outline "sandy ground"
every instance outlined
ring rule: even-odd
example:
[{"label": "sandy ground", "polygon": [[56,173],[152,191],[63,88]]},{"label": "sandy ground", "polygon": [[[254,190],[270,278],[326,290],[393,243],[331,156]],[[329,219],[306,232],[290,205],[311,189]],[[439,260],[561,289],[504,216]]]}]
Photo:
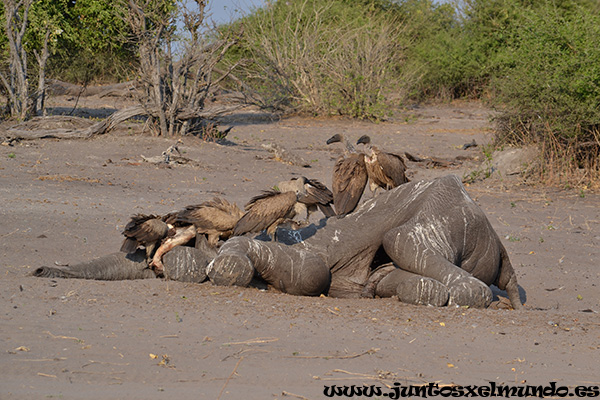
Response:
[{"label": "sandy ground", "polygon": [[[185,137],[180,147],[184,155],[199,162],[197,166],[156,167],[141,158],[160,155],[174,140],[147,136],[139,123],[124,124],[113,133],[91,140],[35,140],[0,147],[0,398],[5,399],[296,399],[322,399],[326,385],[375,385],[386,391],[395,384],[483,385],[493,382],[510,385],[547,385],[551,380],[568,387],[600,385],[600,268],[600,195],[592,193],[522,186],[514,179],[488,179],[469,185],[466,189],[488,216],[510,254],[527,307],[525,311],[419,307],[402,304],[394,299],[357,300],[299,297],[251,288],[222,287],[156,280],[110,282],[35,278],[26,275],[38,266],[56,263],[76,263],[119,250],[122,230],[132,213],[164,213],[220,195],[242,206],[254,195],[278,182],[301,174],[331,185],[331,171],[339,150],[325,145],[326,138],[340,131],[354,140],[368,132],[374,143],[388,150],[451,160],[459,156],[460,164],[449,168],[428,168],[420,163],[408,162],[411,180],[426,179],[452,173],[462,177],[478,167],[484,158],[481,146],[463,150],[462,145],[475,139],[480,145],[490,142],[489,111],[473,103],[417,108],[384,123],[296,118],[272,121],[253,114],[238,114],[226,146]],[[311,169],[278,162],[260,145],[275,142],[307,160]],[[108,112],[121,105],[115,100],[83,100],[78,104],[80,112]]]}]

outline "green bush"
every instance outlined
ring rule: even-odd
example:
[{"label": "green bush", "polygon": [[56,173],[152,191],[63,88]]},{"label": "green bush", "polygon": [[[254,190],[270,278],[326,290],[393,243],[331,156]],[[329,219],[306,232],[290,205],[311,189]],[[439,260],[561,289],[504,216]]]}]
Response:
[{"label": "green bush", "polygon": [[490,82],[494,93],[493,102],[503,113],[497,118],[499,139],[504,142],[540,144],[544,152],[544,164],[540,172],[545,178],[567,182],[574,180],[589,183],[597,177],[600,142],[600,16],[580,6],[558,9],[551,2],[539,7],[526,9],[522,14],[521,25],[513,38],[511,45],[506,47],[498,59],[498,72]]},{"label": "green bush", "polygon": [[518,23],[521,5],[518,0],[464,0],[455,9],[446,4],[430,7],[428,24],[434,27],[430,34],[415,42],[409,57],[412,63],[422,70],[422,77],[414,91],[414,96],[421,99],[432,98],[452,99],[457,98],[480,98],[486,95],[491,77],[495,74],[496,59],[511,40],[514,28]]},{"label": "green bush", "polygon": [[[42,47],[47,28],[50,32],[49,47],[50,56],[45,70],[48,77],[78,83],[85,83],[111,81],[112,82],[124,79],[136,69],[137,65],[135,45],[126,39],[131,34],[127,21],[127,5],[121,0],[110,2],[99,0],[56,0],[34,2],[29,12],[29,23],[24,42],[28,55],[30,76],[36,76],[38,67],[33,51],[39,52]],[[2,34],[0,38],[0,49],[2,61],[8,59],[8,42],[6,35]],[[3,33],[5,24],[4,7],[0,5],[0,19]],[[171,0],[157,0],[171,3]],[[0,65],[0,68],[7,69],[5,65]]]},{"label": "green bush", "polygon": [[456,9],[454,23],[439,23],[442,19],[430,10],[431,21],[439,29],[431,34],[420,36],[409,50],[408,56],[411,67],[422,72],[411,94],[417,99],[438,98],[452,99],[463,97],[483,99],[501,112],[496,119],[498,142],[515,144],[536,143],[543,151],[542,164],[537,178],[553,183],[562,182],[589,184],[599,177],[598,157],[600,153],[600,19],[597,2],[565,0],[463,0]]}]

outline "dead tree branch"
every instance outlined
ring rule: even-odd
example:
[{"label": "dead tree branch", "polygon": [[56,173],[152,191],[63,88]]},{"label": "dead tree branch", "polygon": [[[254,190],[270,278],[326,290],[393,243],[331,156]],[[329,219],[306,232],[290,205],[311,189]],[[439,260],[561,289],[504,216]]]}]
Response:
[{"label": "dead tree branch", "polygon": [[107,133],[119,124],[131,118],[147,114],[146,111],[142,106],[134,106],[116,112],[104,120],[90,125],[86,127],[60,128],[48,128],[55,124],[70,121],[75,125],[85,125],[89,123],[89,120],[80,118],[60,116],[48,117],[37,117],[23,123],[10,128],[5,132],[9,139],[24,139],[29,140],[47,138],[70,139],[84,139]]},{"label": "dead tree branch", "polygon": [[208,98],[212,95],[213,88],[232,72],[232,67],[216,77],[213,76],[217,65],[231,46],[237,43],[240,33],[220,35],[209,41],[201,30],[204,24],[206,0],[187,1],[187,7],[181,7],[186,39],[182,42],[180,54],[174,54],[174,18],[172,13],[153,7],[153,3],[140,0],[128,0],[130,15],[129,21],[139,49],[140,67],[141,95],[138,100],[146,110],[152,124],[159,135],[168,136],[201,133],[207,122],[207,114],[214,116],[230,112],[239,107],[222,108],[217,112],[213,109],[207,113],[204,109]]}]

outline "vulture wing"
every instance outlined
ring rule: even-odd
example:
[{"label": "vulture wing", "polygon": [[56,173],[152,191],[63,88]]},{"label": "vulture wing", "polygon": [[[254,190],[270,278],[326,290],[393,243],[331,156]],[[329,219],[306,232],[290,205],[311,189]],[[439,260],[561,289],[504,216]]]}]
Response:
[{"label": "vulture wing", "polygon": [[300,197],[298,201],[308,205],[316,204],[323,214],[328,218],[334,216],[336,214],[332,206],[333,202],[333,193],[326,186],[316,179],[306,179],[305,188],[305,194]]},{"label": "vulture wing", "polygon": [[196,205],[188,206],[177,214],[177,222],[184,223],[193,224],[200,233],[208,230],[225,231],[232,229],[244,213],[234,204],[220,198],[215,198],[212,200]]},{"label": "vulture wing", "polygon": [[315,179],[306,179],[305,187],[306,195],[302,197],[312,203],[321,204],[327,204],[333,202],[333,193],[323,184],[319,181]]},{"label": "vulture wing", "polygon": [[[139,244],[145,245],[162,239],[167,235],[169,228],[167,224],[158,216],[152,215],[137,214],[132,217],[130,221],[125,227],[123,234],[126,238],[122,244],[121,251],[129,253],[135,251],[135,250]],[[135,248],[133,247],[135,243]]]},{"label": "vulture wing", "polygon": [[246,206],[247,211],[241,219],[237,223],[234,229],[233,235],[242,235],[249,232],[259,232],[266,229],[279,220],[288,217],[296,202],[296,194],[293,192],[287,192],[267,191],[262,194],[253,198]]},{"label": "vulture wing", "polygon": [[380,152],[377,158],[380,164],[385,175],[389,177],[393,183],[393,187],[396,187],[402,184],[409,182],[409,180],[406,176],[406,164],[401,156],[393,153]]},{"label": "vulture wing", "polygon": [[352,154],[346,158],[340,158],[335,165],[332,181],[333,201],[338,216],[343,216],[353,211],[356,207],[364,191],[367,181],[367,173],[363,154]]}]

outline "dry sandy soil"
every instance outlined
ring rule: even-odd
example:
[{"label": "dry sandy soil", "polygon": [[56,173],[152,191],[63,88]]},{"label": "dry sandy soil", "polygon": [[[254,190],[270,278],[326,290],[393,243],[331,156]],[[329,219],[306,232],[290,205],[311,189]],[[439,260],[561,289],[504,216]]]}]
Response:
[{"label": "dry sandy soil", "polygon": [[[236,115],[226,146],[184,137],[180,150],[199,165],[160,167],[144,162],[142,156],[159,156],[174,140],[147,136],[141,123],[122,124],[115,132],[90,140],[34,140],[0,147],[0,398],[5,399],[284,399],[322,399],[326,385],[376,385],[386,390],[395,383],[419,385],[434,381],[441,385],[489,384],[544,385],[553,380],[567,387],[600,385],[600,268],[600,195],[519,185],[516,179],[488,179],[469,185],[466,189],[485,212],[507,248],[518,277],[526,311],[410,306],[391,299],[358,300],[300,297],[256,289],[151,280],[113,282],[35,278],[28,275],[34,268],[55,263],[76,263],[119,250],[122,229],[133,213],[165,213],[221,195],[241,206],[253,196],[282,180],[303,174],[331,185],[331,170],[339,150],[324,144],[333,133],[342,132],[354,140],[368,132],[376,145],[392,151],[450,160],[460,157],[460,164],[449,168],[429,168],[421,163],[408,163],[411,179],[428,179],[445,174],[464,175],[477,168],[483,159],[482,146],[463,150],[462,145],[475,139],[480,145],[490,142],[489,111],[475,104],[456,104],[448,106],[416,108],[387,123],[375,124],[345,120],[320,120],[301,118],[270,120],[253,113]],[[278,162],[260,145],[278,143],[311,163],[311,169]],[[79,114],[108,113],[121,106],[119,100],[87,98],[78,102]]]}]

